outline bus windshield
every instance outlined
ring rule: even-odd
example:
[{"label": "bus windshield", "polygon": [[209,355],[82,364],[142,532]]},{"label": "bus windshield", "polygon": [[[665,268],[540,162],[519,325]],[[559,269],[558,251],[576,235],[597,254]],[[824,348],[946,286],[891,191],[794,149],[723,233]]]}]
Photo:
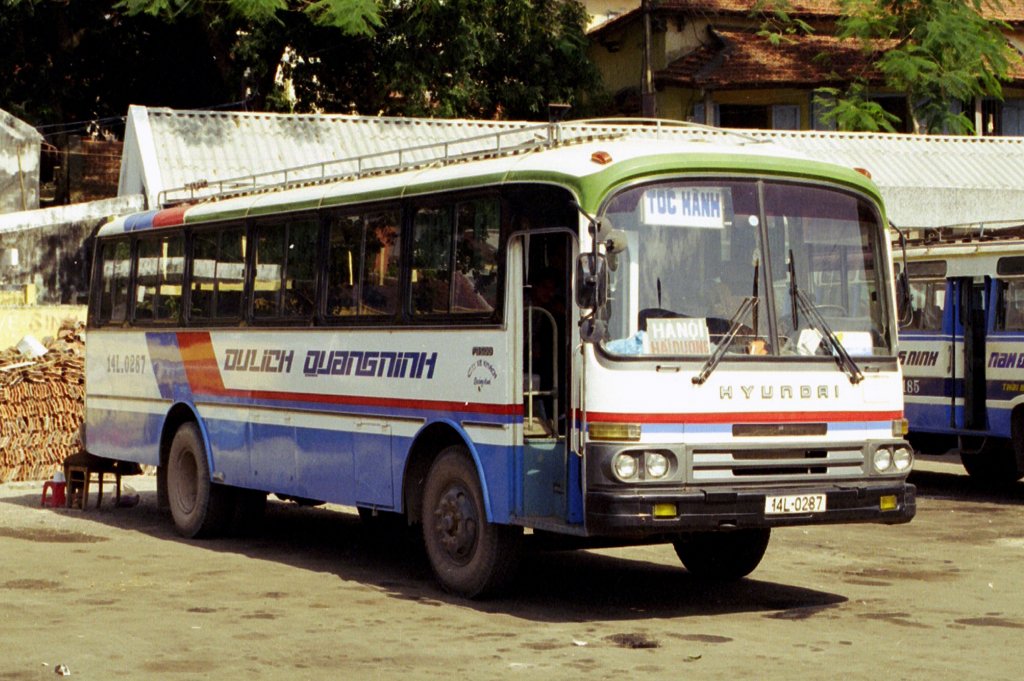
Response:
[{"label": "bus windshield", "polygon": [[893,354],[882,261],[881,217],[873,203],[863,197],[831,187],[770,180],[713,178],[696,180],[670,180],[630,187],[611,197],[602,215],[603,222],[625,234],[626,251],[608,255],[611,274],[609,305],[598,313],[606,318],[609,332],[602,344],[607,353],[624,356],[729,354],[809,356],[829,356],[839,343],[852,358]]}]

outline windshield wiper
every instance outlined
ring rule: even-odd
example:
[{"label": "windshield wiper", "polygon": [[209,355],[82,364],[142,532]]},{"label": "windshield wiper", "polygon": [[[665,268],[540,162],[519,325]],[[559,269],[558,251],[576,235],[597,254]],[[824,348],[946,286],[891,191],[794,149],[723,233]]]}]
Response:
[{"label": "windshield wiper", "polygon": [[743,325],[742,320],[752,308],[756,310],[757,298],[753,297],[745,297],[730,321],[730,328],[720,340],[715,350],[706,361],[698,375],[692,378],[692,384],[701,385],[706,381],[717,366],[733,342],[740,329]]},{"label": "windshield wiper", "polygon": [[856,363],[839,340],[816,307],[798,286],[792,249],[789,255],[790,294],[792,307],[792,317],[794,333],[798,325],[797,309],[801,310],[810,321],[811,327],[819,332],[833,357],[838,367],[848,375],[851,384],[856,384],[863,380],[864,376]]}]

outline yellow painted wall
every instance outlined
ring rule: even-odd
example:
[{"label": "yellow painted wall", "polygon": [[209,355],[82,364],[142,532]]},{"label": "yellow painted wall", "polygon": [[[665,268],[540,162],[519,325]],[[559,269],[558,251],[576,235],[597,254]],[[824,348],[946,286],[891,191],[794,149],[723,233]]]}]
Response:
[{"label": "yellow painted wall", "polygon": [[0,307],[0,351],[14,346],[24,337],[30,335],[42,342],[45,337],[54,337],[65,319],[73,319],[83,323],[86,318],[86,306],[42,306]]}]

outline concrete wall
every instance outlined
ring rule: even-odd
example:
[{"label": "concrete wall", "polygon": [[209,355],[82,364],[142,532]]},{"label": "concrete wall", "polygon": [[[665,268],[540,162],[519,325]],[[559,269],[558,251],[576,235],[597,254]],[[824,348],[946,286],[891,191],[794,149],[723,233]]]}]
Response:
[{"label": "concrete wall", "polygon": [[0,215],[0,291],[4,291],[1,301],[20,291],[35,291],[35,299],[25,299],[26,304],[83,305],[87,303],[93,236],[96,230],[112,216],[136,211],[142,209],[142,197],[139,195],[12,214]]},{"label": "concrete wall", "polygon": [[55,336],[65,319],[73,319],[84,323],[86,319],[86,306],[63,305],[61,306],[34,306],[12,307],[0,306],[0,351],[14,346],[25,336],[32,336],[41,342],[46,338]]}]

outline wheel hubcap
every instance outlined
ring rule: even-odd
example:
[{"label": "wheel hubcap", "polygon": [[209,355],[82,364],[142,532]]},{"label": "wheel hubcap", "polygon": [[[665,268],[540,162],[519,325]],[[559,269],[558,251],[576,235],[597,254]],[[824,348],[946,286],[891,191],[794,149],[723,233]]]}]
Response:
[{"label": "wheel hubcap", "polygon": [[174,500],[180,510],[186,514],[191,513],[196,504],[198,472],[192,456],[184,455],[179,459],[175,479],[176,487]]},{"label": "wheel hubcap", "polygon": [[435,510],[435,529],[440,545],[451,560],[461,565],[467,564],[472,557],[477,538],[478,521],[474,504],[464,489],[459,486],[452,486],[447,489],[440,499]]}]

